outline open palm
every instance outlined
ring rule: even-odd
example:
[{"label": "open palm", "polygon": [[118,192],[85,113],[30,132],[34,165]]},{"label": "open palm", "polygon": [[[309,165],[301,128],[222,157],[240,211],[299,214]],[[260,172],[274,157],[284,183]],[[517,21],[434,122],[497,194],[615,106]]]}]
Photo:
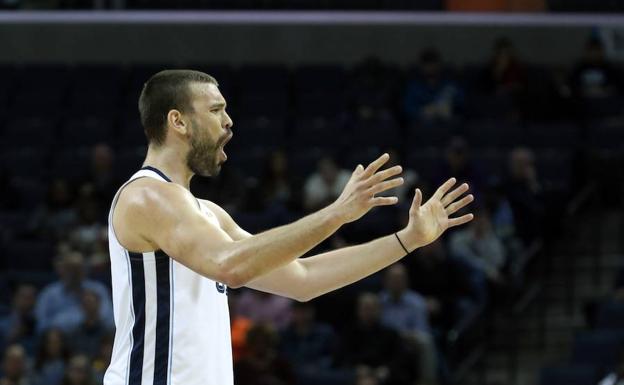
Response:
[{"label": "open palm", "polygon": [[422,204],[422,192],[417,188],[409,213],[409,221],[407,227],[400,232],[404,241],[409,245],[411,250],[421,247],[433,242],[450,227],[458,226],[467,223],[473,219],[473,214],[468,214],[455,218],[449,217],[473,201],[474,199],[473,195],[469,194],[458,200],[463,194],[469,190],[469,186],[464,183],[449,193],[449,191],[456,183],[455,178],[451,178],[438,188],[432,197],[424,204]]}]

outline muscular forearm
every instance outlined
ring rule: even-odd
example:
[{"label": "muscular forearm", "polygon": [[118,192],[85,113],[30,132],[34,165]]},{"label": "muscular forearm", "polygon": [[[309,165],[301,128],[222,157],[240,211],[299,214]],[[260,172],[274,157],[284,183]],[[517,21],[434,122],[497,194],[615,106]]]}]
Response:
[{"label": "muscular forearm", "polygon": [[300,263],[305,267],[305,281],[301,286],[302,293],[301,297],[305,299],[311,299],[350,284],[370,275],[401,259],[406,253],[399,243],[394,234],[363,244],[342,248],[307,258],[300,259]]},{"label": "muscular forearm", "polygon": [[225,269],[230,271],[236,283],[242,285],[270,271],[280,267],[300,257],[334,233],[343,223],[331,205],[328,207],[307,216],[293,223],[275,228],[250,237],[233,242],[224,252],[223,264]]}]

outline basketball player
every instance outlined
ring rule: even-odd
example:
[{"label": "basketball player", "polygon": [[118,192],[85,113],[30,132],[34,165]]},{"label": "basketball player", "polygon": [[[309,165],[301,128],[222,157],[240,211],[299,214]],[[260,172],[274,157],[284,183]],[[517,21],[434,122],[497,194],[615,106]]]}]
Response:
[{"label": "basketball player", "polygon": [[195,198],[188,189],[192,175],[216,176],[227,157],[223,149],[232,136],[232,121],[226,111],[226,103],[214,78],[204,73],[186,70],[167,70],[154,75],[144,86],[139,101],[140,116],[149,144],[144,166],[122,186],[113,201],[109,217],[109,233],[116,332],[111,362],[104,379],[104,385],[233,385],[232,358],[226,288],[244,286],[302,301],[306,301],[359,280],[397,261],[410,252],[435,240],[449,227],[461,225],[473,219],[471,213],[454,219],[449,216],[472,202],[471,194],[459,199],[469,188],[464,184],[451,191],[456,181],[451,179],[442,185],[425,204],[421,206],[422,194],[417,190],[410,210],[408,226],[395,233],[361,245],[348,247],[301,259],[303,255],[347,223],[357,220],[374,207],[397,204],[397,198],[375,196],[402,184],[399,166],[380,170],[390,157],[386,153],[367,166],[358,165],[341,195],[334,203],[293,223],[254,235],[242,230],[221,207],[209,201]]}]

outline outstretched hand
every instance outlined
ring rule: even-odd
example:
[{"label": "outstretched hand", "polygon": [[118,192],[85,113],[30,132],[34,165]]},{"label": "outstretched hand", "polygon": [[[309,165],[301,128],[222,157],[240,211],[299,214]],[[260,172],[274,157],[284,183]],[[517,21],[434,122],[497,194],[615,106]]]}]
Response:
[{"label": "outstretched hand", "polygon": [[455,213],[466,206],[474,200],[473,194],[467,195],[460,199],[459,198],[469,190],[469,185],[465,183],[449,192],[456,183],[456,178],[451,178],[439,187],[431,198],[424,204],[422,204],[422,192],[417,188],[409,213],[409,221],[407,226],[402,230],[398,232],[399,237],[406,245],[410,251],[431,243],[441,236],[448,228],[465,224],[473,219],[473,214],[466,214],[459,217],[450,217]]},{"label": "outstretched hand", "polygon": [[361,165],[357,166],[340,196],[332,205],[341,219],[343,223],[352,222],[360,218],[372,208],[378,206],[392,205],[398,202],[398,197],[377,197],[375,195],[402,185],[404,180],[400,177],[388,179],[403,172],[401,166],[396,166],[379,171],[379,170],[390,158],[388,154],[384,154],[380,157],[371,163],[365,168]]}]

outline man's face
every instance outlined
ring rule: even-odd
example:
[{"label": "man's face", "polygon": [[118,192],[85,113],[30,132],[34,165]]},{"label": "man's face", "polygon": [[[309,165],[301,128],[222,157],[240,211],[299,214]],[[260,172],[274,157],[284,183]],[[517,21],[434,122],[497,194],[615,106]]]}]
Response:
[{"label": "man's face", "polygon": [[190,119],[190,149],[187,155],[187,165],[193,173],[202,176],[215,176],[219,173],[221,166],[227,159],[224,149],[225,144],[230,140],[233,135],[231,129],[233,123],[226,111],[226,102],[216,85],[207,83],[193,83],[189,86],[191,91],[193,111],[189,111]]}]

